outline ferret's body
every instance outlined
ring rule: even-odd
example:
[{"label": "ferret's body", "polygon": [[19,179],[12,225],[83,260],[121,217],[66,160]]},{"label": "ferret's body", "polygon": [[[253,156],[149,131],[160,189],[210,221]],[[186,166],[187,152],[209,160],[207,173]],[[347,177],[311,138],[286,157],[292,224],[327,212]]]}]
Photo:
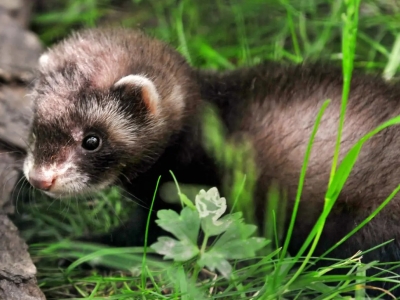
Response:
[{"label": "ferret's body", "polygon": [[[192,70],[180,55],[162,43],[128,30],[90,30],[76,35],[53,48],[41,59],[40,73],[33,94],[35,102],[35,114],[32,131],[36,137],[31,142],[32,152],[28,152],[24,171],[30,183],[53,196],[84,193],[120,182],[131,193],[150,204],[158,176],[170,180],[169,170],[173,171],[180,182],[200,184],[221,187],[222,168],[204,150],[201,141],[201,112],[204,103],[212,103],[217,109],[230,137],[243,135],[250,139],[256,152],[258,178],[254,206],[259,214],[263,215],[265,195],[270,184],[276,181],[288,191],[289,211],[295,195],[305,151],[319,110],[325,100],[330,99],[331,103],[324,114],[312,151],[290,250],[294,252],[299,249],[321,212],[327,187],[336,138],[342,91],[341,69],[318,65],[285,67],[272,63],[226,73],[203,73]],[[400,162],[397,157],[400,152],[400,131],[398,127],[390,127],[366,143],[350,176],[328,220],[316,254],[321,254],[366,218],[400,184]],[[385,121],[400,114],[400,87],[388,84],[376,77],[354,74],[343,133],[341,149],[341,158],[359,138]],[[370,223],[330,255],[343,258],[352,256],[359,250],[365,250],[391,239],[396,241],[382,249],[366,255],[366,260],[377,259],[388,261],[400,260],[399,244],[400,240],[400,198],[396,197]],[[116,244],[141,244],[147,212],[138,211],[127,232],[116,231],[111,237]],[[166,205],[159,199],[157,210]]]},{"label": "ferret's body", "polygon": [[[218,78],[202,80],[202,95],[218,107],[225,124],[232,135],[239,131],[250,137],[257,152],[258,180],[258,188],[264,196],[272,181],[277,181],[288,189],[289,209],[294,201],[305,153],[317,115],[325,100],[332,100],[322,118],[312,149],[293,238],[292,249],[298,249],[302,244],[321,213],[328,184],[335,145],[339,120],[342,92],[341,69],[320,65],[285,67],[274,64],[267,64],[257,67],[228,73]],[[396,157],[398,147],[397,141],[400,137],[399,126],[392,126],[382,131],[365,144],[359,155],[356,163],[329,217],[318,253],[320,254],[357,226],[377,208],[396,188],[400,182],[400,164]],[[360,138],[389,119],[400,115],[400,87],[386,83],[379,78],[354,73],[342,137],[340,160]],[[400,238],[399,211],[399,197],[395,197],[373,220],[334,253],[341,257],[349,257],[355,254],[357,250],[365,250],[396,237]],[[394,241],[390,247],[394,250],[386,253],[386,259],[393,261],[400,259],[400,253],[397,249],[400,241]],[[262,205],[263,198],[256,199],[258,206]],[[384,252],[375,251],[376,259]],[[257,209],[261,214],[265,211]]]}]

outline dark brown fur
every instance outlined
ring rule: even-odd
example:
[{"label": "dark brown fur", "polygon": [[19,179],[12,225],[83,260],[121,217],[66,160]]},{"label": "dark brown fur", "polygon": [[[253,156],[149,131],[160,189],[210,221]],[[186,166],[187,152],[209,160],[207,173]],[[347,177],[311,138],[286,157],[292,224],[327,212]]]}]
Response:
[{"label": "dark brown fur", "polygon": [[[137,106],[125,106],[126,118],[143,128],[138,140],[144,144],[127,144],[105,134],[109,156],[88,158],[87,162],[78,163],[78,168],[96,181],[98,176],[107,176],[108,172],[120,173],[119,180],[127,190],[146,202],[150,203],[158,176],[162,175],[164,181],[170,180],[169,170],[173,170],[179,181],[221,187],[222,170],[203,148],[201,141],[200,110],[205,102],[215,105],[230,137],[240,134],[249,137],[257,153],[258,174],[255,207],[261,220],[265,210],[264,201],[269,185],[276,181],[288,191],[289,215],[296,191],[305,151],[318,112],[325,99],[332,101],[324,115],[313,147],[290,251],[296,254],[321,212],[328,183],[338,124],[342,91],[341,69],[323,65],[282,66],[274,63],[266,63],[256,67],[224,73],[195,72],[187,66],[183,59],[169,47],[137,34],[138,38],[127,38],[127,31],[113,31],[115,39],[131,45],[125,49],[140,49],[128,54],[139,59],[127,63],[125,54],[116,58],[118,72],[103,68],[84,77],[75,69],[81,62],[77,56],[75,61],[61,61],[55,71],[41,73],[34,95],[37,103],[44,93],[67,99],[74,104],[66,116],[56,121],[41,117],[37,110],[33,127],[41,151],[33,153],[35,160],[43,163],[54,158],[61,144],[59,139],[69,139],[72,124],[88,125],[83,116],[87,103],[93,95],[99,101],[115,101],[116,105],[122,105],[115,95],[107,98],[111,87],[120,77],[151,71],[151,79],[164,100],[174,85],[182,85],[182,94],[185,108],[180,114],[166,106],[162,108],[166,122],[156,133],[145,125],[154,121],[146,108],[138,102]],[[366,218],[400,184],[400,161],[397,157],[400,152],[400,132],[397,126],[385,130],[365,144],[356,164],[326,224],[316,255],[321,254]],[[385,121],[400,114],[400,86],[387,83],[378,77],[354,74],[352,82],[341,146],[341,158],[359,138]],[[386,261],[400,260],[399,196],[394,198],[372,221],[330,255],[336,257],[345,258],[353,255],[359,250],[365,250],[391,239],[396,240],[382,249],[366,254],[363,261],[379,260]],[[119,229],[99,241],[121,245],[139,245],[143,243],[144,225],[148,212],[139,210],[125,231]],[[100,43],[100,37],[108,34],[97,30],[90,32],[90,44]],[[72,93],[62,79],[54,80],[58,76],[67,80],[75,80],[76,93]],[[103,64],[104,57],[100,54],[94,60],[94,66]],[[156,210],[168,206],[160,199],[156,199]],[[62,54],[63,47],[68,47],[69,40],[54,50]],[[107,132],[107,126],[100,123],[97,130]],[[64,127],[62,134],[54,129]],[[157,237],[153,234],[151,243]]]}]

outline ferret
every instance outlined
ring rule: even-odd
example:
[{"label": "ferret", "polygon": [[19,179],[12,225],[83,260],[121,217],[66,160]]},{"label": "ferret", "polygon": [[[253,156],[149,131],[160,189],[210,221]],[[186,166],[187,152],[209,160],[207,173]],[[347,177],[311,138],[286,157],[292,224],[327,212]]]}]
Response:
[{"label": "ferret", "polygon": [[[313,145],[296,222],[289,249],[290,253],[296,254],[322,211],[336,141],[342,95],[343,81],[341,69],[324,64],[283,65],[271,62],[227,72],[207,72],[192,68],[180,54],[171,47],[138,31],[126,29],[92,29],[76,32],[41,55],[37,79],[32,92],[34,115],[23,172],[31,185],[54,198],[91,193],[112,185],[120,185],[150,206],[158,177],[162,180],[170,180],[169,170],[173,171],[180,182],[221,187],[223,169],[202,144],[202,113],[207,105],[213,105],[225,128],[228,138],[246,136],[255,151],[257,181],[252,209],[261,218],[265,211],[265,197],[272,182],[277,182],[287,190],[288,208],[290,212],[295,197],[304,156],[318,112],[326,99],[331,101],[323,116]],[[384,130],[365,144],[349,177],[328,219],[315,255],[320,255],[347,234],[375,210],[400,182],[400,129],[394,126]],[[400,114],[400,86],[383,81],[379,76],[359,74],[354,71],[341,142],[340,160],[361,137],[384,122]],[[328,256],[347,259],[360,250],[365,250],[392,239],[392,243],[364,255],[363,261],[400,261],[400,199],[397,195],[374,219]],[[131,219],[130,223],[99,239],[103,243],[118,245],[143,245],[145,225],[148,211],[139,209]],[[152,223],[149,243],[157,238],[159,228]],[[155,200],[154,212],[169,205],[161,200]]]}]

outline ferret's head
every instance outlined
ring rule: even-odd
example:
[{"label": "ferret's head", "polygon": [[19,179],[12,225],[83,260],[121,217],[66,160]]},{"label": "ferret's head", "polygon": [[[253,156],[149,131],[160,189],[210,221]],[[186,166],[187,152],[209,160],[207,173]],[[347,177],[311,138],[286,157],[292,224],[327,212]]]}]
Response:
[{"label": "ferret's head", "polygon": [[34,104],[34,114],[29,143],[28,151],[23,170],[26,177],[33,186],[55,197],[81,194],[99,190],[115,182],[127,168],[130,174],[141,171],[152,165],[162,153],[172,135],[182,129],[184,120],[195,107],[198,98],[197,87],[193,85],[192,72],[186,62],[177,52],[160,42],[135,31],[121,29],[107,30],[94,29],[76,33],[47,51],[39,60],[39,74],[32,93]]}]

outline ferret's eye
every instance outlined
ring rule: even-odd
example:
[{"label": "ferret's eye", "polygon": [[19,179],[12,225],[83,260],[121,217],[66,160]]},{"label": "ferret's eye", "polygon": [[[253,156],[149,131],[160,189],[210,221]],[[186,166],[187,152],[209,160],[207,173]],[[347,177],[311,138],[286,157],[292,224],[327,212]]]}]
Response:
[{"label": "ferret's eye", "polygon": [[89,135],[85,137],[82,142],[82,146],[85,150],[92,151],[93,151],[100,147],[101,140],[100,139],[100,138],[94,135]]}]

